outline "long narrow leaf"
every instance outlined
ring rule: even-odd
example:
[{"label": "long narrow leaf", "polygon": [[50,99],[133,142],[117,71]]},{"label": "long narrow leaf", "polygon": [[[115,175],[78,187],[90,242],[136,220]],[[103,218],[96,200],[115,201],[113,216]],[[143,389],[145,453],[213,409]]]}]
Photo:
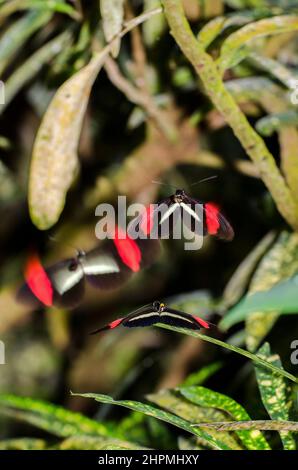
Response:
[{"label": "long narrow leaf", "polygon": [[136,401],[126,400],[122,400],[118,401],[108,396],[100,394],[88,393],[82,394],[76,393],[72,393],[73,396],[78,396],[95,399],[97,401],[103,403],[118,405],[132,410],[140,412],[148,416],[151,416],[162,421],[164,421],[184,430],[189,432],[201,438],[209,443],[213,447],[217,449],[228,450],[229,448],[223,443],[219,444],[218,440],[216,441],[207,433],[203,431],[192,428],[190,423],[186,420],[179,417],[171,413],[162,410],[147,404],[141,403]]}]

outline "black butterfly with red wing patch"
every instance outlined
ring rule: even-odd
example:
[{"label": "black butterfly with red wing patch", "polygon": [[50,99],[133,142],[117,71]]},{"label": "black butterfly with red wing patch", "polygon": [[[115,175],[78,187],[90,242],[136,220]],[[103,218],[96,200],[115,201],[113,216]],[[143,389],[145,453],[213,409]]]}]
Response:
[{"label": "black butterfly with red wing patch", "polygon": [[121,325],[128,328],[152,326],[158,323],[161,324],[170,325],[194,330],[198,330],[202,328],[209,328],[210,324],[204,320],[196,316],[168,307],[163,303],[155,300],[153,303],[142,307],[141,308],[122,318],[116,320],[98,329],[90,334],[95,334],[107,330],[113,329]]},{"label": "black butterfly with red wing patch", "polygon": [[[141,229],[147,235],[157,231],[159,237],[162,232],[162,224],[167,221],[169,222],[169,228],[171,232],[173,228],[173,218],[176,211],[179,211],[183,222],[192,232],[197,233],[198,224],[203,224],[202,231],[204,235],[213,235],[223,240],[230,241],[234,238],[234,231],[231,225],[221,212],[216,204],[212,203],[203,203],[187,195],[184,190],[178,189],[173,195],[157,203],[157,208],[153,209],[154,206],[149,206],[144,214],[138,217],[133,221],[131,227],[135,230]],[[201,220],[198,210],[199,205],[202,209],[203,220]],[[189,216],[186,224],[184,214]]]},{"label": "black butterfly with red wing patch", "polygon": [[131,275],[154,261],[159,252],[159,243],[155,240],[132,240],[121,228],[116,228],[114,238],[106,242],[102,247],[96,248],[88,252],[78,251],[77,255],[73,258],[66,259],[44,269],[36,253],[29,257],[25,270],[26,283],[22,286],[17,295],[18,299],[31,304],[35,307],[43,305],[52,306],[74,307],[80,302],[84,294],[85,286],[85,280],[94,287],[102,289],[113,289],[120,286],[129,279]]}]

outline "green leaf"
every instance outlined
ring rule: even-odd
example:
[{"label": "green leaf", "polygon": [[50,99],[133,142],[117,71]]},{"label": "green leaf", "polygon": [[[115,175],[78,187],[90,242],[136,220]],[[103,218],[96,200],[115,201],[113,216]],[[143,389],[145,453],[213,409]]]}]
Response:
[{"label": "green leaf", "polygon": [[223,367],[223,363],[221,361],[217,361],[207,365],[203,367],[197,371],[189,375],[184,381],[182,385],[184,387],[194,385],[200,385],[206,381],[210,377]]},{"label": "green leaf", "polygon": [[29,208],[32,221],[39,229],[44,230],[49,228],[56,223],[63,209],[67,192],[75,177],[78,167],[77,149],[83,120],[92,86],[104,62],[108,49],[106,48],[96,56],[83,68],[69,79],[59,88],[51,102],[44,116],[35,140],[31,163],[29,179]]},{"label": "green leaf", "polygon": [[[121,30],[122,28],[124,13],[124,0],[100,0],[100,9],[102,17],[103,23],[103,29],[106,41],[109,43]],[[112,53],[113,57],[117,57],[120,47],[120,37],[114,44],[112,49]]]},{"label": "green leaf", "polygon": [[297,73],[293,72],[290,68],[288,68],[281,63],[276,60],[267,57],[253,52],[248,57],[250,63],[258,68],[271,74],[275,78],[276,78],[287,87],[290,89],[292,89],[291,85],[293,80],[297,80],[298,78]]},{"label": "green leaf", "polygon": [[74,436],[63,440],[58,446],[54,447],[61,450],[146,450],[146,447],[139,446],[133,443],[110,437],[110,438],[103,437],[87,436]]},{"label": "green leaf", "polygon": [[[256,367],[256,372],[257,380],[263,403],[271,419],[285,421],[289,420],[289,412],[291,405],[291,401],[289,400],[290,390],[287,384],[283,378],[279,376],[273,375],[262,367]],[[270,346],[268,343],[264,343],[258,351],[258,354],[278,367],[283,368],[279,357],[276,353],[273,355],[270,350]],[[294,437],[292,435],[290,431],[280,431],[280,434],[285,450],[295,450],[296,448]]]},{"label": "green leaf", "polygon": [[[193,424],[200,422],[210,422],[227,419],[225,413],[217,409],[209,407],[203,407],[196,403],[196,404],[191,403],[174,390],[161,390],[161,391],[147,396],[148,400],[168,411],[188,421]],[[235,435],[227,433],[222,433],[220,437],[221,445],[224,444],[232,450],[241,450],[242,448],[235,436]],[[215,441],[218,437],[217,433],[211,430],[210,434]],[[199,442],[205,446],[208,446],[208,442],[200,438]]]},{"label": "green leaf", "polygon": [[45,449],[47,446],[47,442],[41,439],[29,438],[16,438],[14,439],[0,440],[0,450],[41,450]]},{"label": "green leaf", "polygon": [[159,450],[164,449],[175,448],[175,441],[173,437],[165,423],[137,412],[132,412],[118,423],[117,424],[117,430],[119,437],[123,436],[127,439],[136,443],[149,447],[158,448]]},{"label": "green leaf", "polygon": [[[270,18],[263,19],[244,26],[234,33],[230,34],[226,40],[223,43],[218,61],[218,65],[222,71],[223,71],[234,66],[247,55],[247,51],[249,51],[247,44],[252,40],[257,38],[269,35],[284,33],[297,30],[298,28],[298,17],[293,15],[283,15]],[[245,54],[241,54],[243,50]]]},{"label": "green leaf", "polygon": [[245,319],[248,315],[257,311],[263,312],[260,315],[260,322],[266,316],[264,315],[276,310],[280,314],[297,314],[298,310],[297,288],[298,284],[298,275],[286,281],[279,283],[270,290],[256,293],[248,296],[233,309],[229,313],[229,319],[224,324],[225,327],[229,326]]},{"label": "green leaf", "polygon": [[177,308],[188,312],[193,314],[197,314],[199,308],[200,314],[207,314],[213,311],[215,303],[211,296],[210,292],[203,290],[197,290],[191,292],[183,293],[179,294],[168,299],[168,303],[170,303],[173,308]]},{"label": "green leaf", "polygon": [[39,73],[43,66],[47,63],[69,44],[71,37],[70,33],[66,31],[53,39],[47,43],[38,50],[17,69],[8,79],[5,84],[5,102],[0,109],[0,113],[2,113],[21,88]]},{"label": "green leaf", "polygon": [[254,248],[239,265],[226,286],[223,295],[221,306],[223,305],[225,309],[239,301],[242,296],[247,288],[248,283],[256,266],[260,259],[268,249],[273,242],[276,235],[274,232],[269,232]]},{"label": "green leaf", "polygon": [[97,422],[87,418],[79,413],[69,411],[60,406],[57,406],[44,401],[11,395],[2,394],[0,397],[0,413],[36,426],[57,436],[69,437],[83,434],[86,435],[97,435],[108,436],[109,434],[105,426]]},{"label": "green leaf", "polygon": [[[154,46],[159,39],[160,39],[166,28],[166,23],[164,15],[159,15],[152,18],[143,24],[143,35],[145,44],[150,47]],[[161,6],[160,0],[144,0],[144,11],[155,8]]]},{"label": "green leaf", "polygon": [[282,232],[274,244],[268,252],[262,259],[252,279],[249,289],[249,294],[235,307],[226,314],[220,323],[221,328],[226,329],[234,324],[247,318],[246,329],[247,335],[246,339],[249,350],[254,350],[272,327],[280,313],[290,313],[286,305],[290,302],[290,298],[284,297],[277,297],[275,302],[273,297],[268,293],[268,289],[277,284],[280,280],[290,278],[298,269],[298,235],[293,233]]},{"label": "green leaf", "polygon": [[148,416],[151,416],[162,421],[169,423],[175,426],[191,433],[197,436],[202,439],[206,442],[211,446],[217,449],[228,450],[229,448],[224,444],[217,440],[214,440],[209,433],[202,432],[201,430],[197,430],[191,427],[191,423],[186,420],[179,417],[173,414],[149,405],[135,401],[128,400],[124,400],[118,401],[109,396],[100,394],[88,393],[83,394],[73,393],[72,396],[78,396],[95,399],[97,401],[103,403],[112,404],[122,406],[129,409],[140,412]]},{"label": "green leaf", "polygon": [[11,0],[5,3],[0,9],[0,25],[6,17],[18,11],[26,10],[27,9],[44,10],[62,13],[66,14],[75,19],[79,19],[79,16],[75,9],[71,5],[67,4],[62,0]]},{"label": "green leaf", "polygon": [[228,90],[239,103],[244,102],[248,100],[252,100],[258,103],[262,103],[262,99],[269,99],[273,96],[278,96],[280,100],[284,99],[285,104],[290,104],[283,92],[282,88],[273,82],[271,79],[263,77],[250,77],[246,78],[242,78],[230,80],[224,83]]},{"label": "green leaf", "polygon": [[208,428],[215,429],[218,431],[229,431],[246,430],[279,431],[283,431],[298,432],[298,425],[297,421],[270,420],[251,420],[247,421],[237,421],[206,423],[201,423],[200,426]]},{"label": "green leaf", "polygon": [[296,110],[291,110],[283,112],[277,113],[266,116],[260,119],[256,123],[256,128],[261,135],[267,136],[271,136],[275,132],[279,131],[286,127],[292,127],[292,126],[296,127],[298,124],[298,114]]},{"label": "green leaf", "polygon": [[212,337],[210,337],[192,330],[181,328],[176,327],[168,325],[164,325],[160,324],[158,327],[180,333],[200,339],[206,341],[224,348],[248,358],[256,363],[261,365],[264,367],[270,369],[274,374],[281,375],[298,384],[298,378],[282,369],[275,366],[269,362],[250,352],[234,345],[227,343]]},{"label": "green leaf", "polygon": [[47,11],[33,11],[28,13],[20,19],[14,22],[3,34],[0,39],[0,77],[6,68],[12,60],[19,49],[23,47],[27,39],[50,20],[52,13]]},{"label": "green leaf", "polygon": [[[249,420],[250,417],[244,408],[234,400],[227,396],[203,387],[194,386],[196,387],[179,387],[180,393],[191,402],[204,407],[209,407],[219,409],[224,411],[233,417],[236,421]],[[269,450],[270,447],[260,431],[238,431],[236,433],[247,449],[252,450]]]}]

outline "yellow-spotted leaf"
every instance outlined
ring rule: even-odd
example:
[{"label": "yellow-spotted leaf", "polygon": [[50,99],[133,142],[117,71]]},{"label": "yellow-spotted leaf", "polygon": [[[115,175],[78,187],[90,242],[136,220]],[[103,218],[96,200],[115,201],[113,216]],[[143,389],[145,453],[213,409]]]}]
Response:
[{"label": "yellow-spotted leaf", "polygon": [[[176,391],[172,390],[161,390],[160,392],[148,395],[147,397],[149,401],[174,414],[194,424],[201,422],[216,422],[218,419],[222,421],[227,419],[227,415],[222,411],[213,407],[205,407],[186,399]],[[220,440],[233,450],[239,450],[243,449],[236,438],[235,434],[231,433],[222,433],[220,436]],[[212,430],[207,432],[215,439],[218,437],[217,431]],[[206,446],[208,446],[208,442],[199,441]],[[188,387],[189,389],[196,387]]]},{"label": "yellow-spotted leaf", "polygon": [[[298,270],[298,235],[294,233],[283,232],[269,251],[263,258],[258,267],[250,285],[249,290],[249,295],[254,293],[270,289],[276,284],[293,276]],[[246,341],[248,349],[254,351],[268,333],[276,321],[279,316],[279,311],[265,312],[259,311],[251,314],[247,317],[246,324]]]},{"label": "yellow-spotted leaf", "polygon": [[[194,386],[190,387],[185,387],[179,388],[180,393],[188,400],[193,403],[200,406],[224,411],[227,415],[232,417],[236,421],[248,420],[251,418],[246,411],[241,405],[231,398],[222,394],[200,386]],[[250,450],[268,450],[271,448],[260,431],[249,430],[245,431],[237,431],[236,433],[246,448]]]},{"label": "yellow-spotted leaf", "polygon": [[209,447],[222,450],[229,450],[230,448],[218,438],[213,438],[209,433],[192,427],[191,422],[176,415],[168,412],[156,407],[140,402],[129,400],[115,400],[111,397],[106,395],[89,393],[80,394],[76,393],[71,394],[75,396],[90,398],[102,403],[117,405],[145,414],[146,416],[150,416],[173,425],[190,433],[198,437],[208,444]]},{"label": "yellow-spotted leaf", "polygon": [[[269,415],[272,420],[280,420],[285,421],[289,420],[289,411],[292,404],[290,398],[290,389],[287,382],[285,381],[283,377],[272,374],[271,372],[261,367],[256,366],[256,372],[257,380],[263,403]],[[258,351],[258,355],[264,359],[281,368],[282,366],[279,356],[271,353],[269,344],[265,342]],[[292,435],[290,431],[280,431],[280,436],[285,450],[295,450],[296,448],[294,437]]]},{"label": "yellow-spotted leaf", "polygon": [[278,309],[270,311],[244,309],[243,306],[248,303],[250,299],[253,299],[253,294],[264,292],[269,290],[279,283],[292,277],[298,270],[298,235],[294,233],[282,232],[263,258],[260,262],[253,276],[248,290],[248,294],[243,301],[227,313],[220,322],[220,327],[226,329],[238,322],[246,320],[246,340],[248,349],[254,351],[275,323],[280,313]]}]

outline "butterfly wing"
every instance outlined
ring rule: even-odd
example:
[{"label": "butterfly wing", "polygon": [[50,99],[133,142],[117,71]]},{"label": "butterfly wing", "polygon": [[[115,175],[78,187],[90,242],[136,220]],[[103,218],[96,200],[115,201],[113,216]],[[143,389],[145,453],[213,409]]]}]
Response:
[{"label": "butterfly wing", "polygon": [[[103,331],[113,329],[120,325],[127,327],[147,326],[151,324],[153,320],[150,316],[150,312],[154,311],[152,304],[141,307],[134,311],[125,317],[117,319],[106,325],[92,332],[91,334],[95,334]],[[149,318],[151,322],[147,323]]]},{"label": "butterfly wing", "polygon": [[204,231],[210,235],[214,235],[219,238],[224,240],[229,241],[233,240],[234,236],[234,231],[231,225],[225,217],[220,211],[217,205],[209,202],[204,204]]},{"label": "butterfly wing", "polygon": [[160,317],[158,312],[154,309],[152,305],[148,305],[150,306],[145,306],[137,310],[124,318],[122,322],[123,326],[131,328],[134,327],[144,327],[154,325],[160,321]]},{"label": "butterfly wing", "polygon": [[161,238],[163,231],[165,231],[165,224],[168,224],[169,228],[169,231],[172,231],[173,219],[173,214],[175,210],[179,209],[179,204],[173,202],[172,197],[168,197],[160,201],[156,204],[150,204],[143,213],[132,220],[129,226],[129,231],[133,230],[135,232],[144,234],[144,236],[149,237],[156,239]]},{"label": "butterfly wing", "polygon": [[43,268],[37,256],[34,255],[29,257],[25,270],[25,278],[26,282],[19,290],[17,294],[17,299],[22,302],[30,305],[34,308],[56,305],[57,306],[72,307],[78,304],[84,293],[84,274],[80,265],[76,263],[74,259],[66,259],[47,268]]},{"label": "butterfly wing", "polygon": [[[190,219],[190,223],[188,225],[192,232],[196,232],[196,228],[202,221],[198,220],[201,219],[201,213],[203,213],[203,226],[200,227],[203,235],[213,235],[220,239],[231,241],[234,237],[234,231],[231,225],[215,203],[207,202],[209,203],[201,203],[200,201],[190,197],[186,195],[185,199],[185,203],[189,213],[191,215]],[[198,205],[201,205],[202,211],[198,209]],[[186,210],[186,209],[183,205],[183,209]]]},{"label": "butterfly wing", "polygon": [[132,272],[121,260],[117,254],[117,250],[109,239],[103,247],[96,248],[88,252],[82,261],[83,269],[87,280],[93,287],[103,289],[115,289],[128,280],[132,273]]},{"label": "butterfly wing", "polygon": [[178,310],[167,307],[160,315],[160,323],[194,330],[198,330],[202,328],[209,328],[209,323],[204,320],[200,318]]},{"label": "butterfly wing", "polygon": [[76,259],[68,259],[61,261],[46,269],[52,285],[54,294],[54,305],[61,307],[66,307],[71,308],[77,306],[81,301],[84,295],[85,286],[84,279],[84,273],[81,264],[77,263]]}]

